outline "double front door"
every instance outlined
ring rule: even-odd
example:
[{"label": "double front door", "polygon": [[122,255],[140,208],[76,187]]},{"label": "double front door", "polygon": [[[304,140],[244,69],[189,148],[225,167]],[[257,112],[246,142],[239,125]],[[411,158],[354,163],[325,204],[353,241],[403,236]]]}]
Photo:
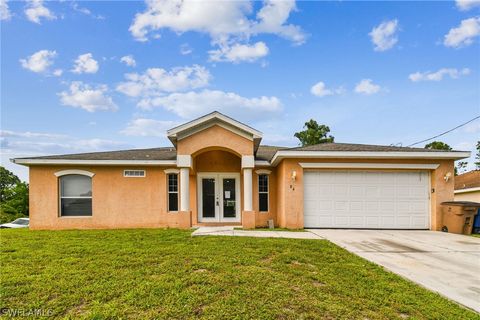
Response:
[{"label": "double front door", "polygon": [[197,173],[198,207],[198,218],[199,222],[240,222],[240,175],[237,173]]}]

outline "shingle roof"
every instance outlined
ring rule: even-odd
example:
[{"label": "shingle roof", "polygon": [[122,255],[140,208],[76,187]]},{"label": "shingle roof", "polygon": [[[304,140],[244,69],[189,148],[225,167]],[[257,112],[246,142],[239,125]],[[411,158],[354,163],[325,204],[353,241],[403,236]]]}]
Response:
[{"label": "shingle roof", "polygon": [[374,152],[378,151],[391,152],[438,152],[443,150],[439,150],[420,148],[403,147],[395,146],[372,145],[362,144],[336,143],[322,143],[324,144],[309,145],[311,146],[290,148],[287,150],[306,151],[347,151],[352,152],[356,151],[361,152],[366,152],[370,151]]},{"label": "shingle roof", "polygon": [[454,189],[457,190],[473,188],[480,187],[480,170],[474,170],[457,176],[455,176]]},{"label": "shingle roof", "polygon": [[[176,160],[176,149],[172,147],[165,147],[163,148],[137,149],[114,151],[71,154],[45,156],[22,158],[25,159],[50,159],[73,160]],[[256,155],[256,160],[270,161],[278,150],[291,151],[334,151],[357,152],[373,151],[396,152],[437,152],[442,151],[420,148],[414,148],[390,146],[338,143],[327,143],[301,147],[288,147],[261,145],[258,149]]]},{"label": "shingle roof", "polygon": [[164,148],[136,149],[115,151],[99,152],[85,153],[73,154],[57,155],[34,157],[28,157],[28,159],[51,159],[84,160],[176,160],[176,150],[172,147],[166,147]]}]

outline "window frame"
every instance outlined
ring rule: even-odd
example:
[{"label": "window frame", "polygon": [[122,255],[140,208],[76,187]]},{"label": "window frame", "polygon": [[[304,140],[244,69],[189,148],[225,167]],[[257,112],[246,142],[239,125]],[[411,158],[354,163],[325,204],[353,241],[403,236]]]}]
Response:
[{"label": "window frame", "polygon": [[[63,218],[89,218],[93,217],[93,178],[94,174],[86,171],[80,170],[66,170],[55,173],[55,176],[57,176],[58,194],[58,217]],[[62,178],[70,176],[76,176],[74,175],[84,176],[90,179],[91,189],[91,196],[62,196]],[[91,215],[63,215],[62,208],[62,199],[90,199],[91,211]]]},{"label": "window frame", "polygon": [[[146,176],[146,170],[144,169],[127,169],[123,170],[123,177],[128,178],[145,178]],[[127,172],[143,172],[143,175],[127,175]]]},{"label": "window frame", "polygon": [[[257,172],[258,180],[257,178],[258,198],[258,209],[260,213],[266,213],[270,212],[270,199],[269,195],[270,187],[270,180],[269,173],[265,172],[259,172],[258,174]],[[266,194],[267,200],[267,210],[261,210],[261,203],[260,194]],[[264,175],[267,180],[266,187],[267,187],[267,191],[260,191],[260,177]]]},{"label": "window frame", "polygon": [[[166,172],[166,179],[167,203],[167,212],[172,213],[177,213],[179,210],[179,173],[177,172]],[[170,194],[177,194],[177,210],[170,210]],[[170,191],[170,177],[171,175],[176,177],[176,191]]]}]

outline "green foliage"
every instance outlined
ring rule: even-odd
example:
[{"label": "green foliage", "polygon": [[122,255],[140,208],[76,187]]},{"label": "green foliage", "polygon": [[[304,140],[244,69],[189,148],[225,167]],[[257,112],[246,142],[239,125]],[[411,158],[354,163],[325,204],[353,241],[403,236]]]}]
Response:
[{"label": "green foliage", "polygon": [[28,216],[29,210],[29,185],[21,181],[18,177],[8,170],[0,166],[0,217],[0,223],[10,222],[19,217]]},{"label": "green foliage", "polygon": [[477,170],[480,170],[480,141],[477,141],[477,143],[476,148],[477,152],[475,160],[475,165]]},{"label": "green foliage", "polygon": [[439,141],[433,141],[433,142],[426,144],[425,147],[426,149],[443,150],[447,151],[451,151],[452,149],[449,145],[443,142]]},{"label": "green foliage", "polygon": [[307,122],[305,122],[304,128],[305,130],[295,133],[294,136],[300,140],[301,146],[306,146],[324,143],[330,143],[334,142],[334,138],[332,135],[328,135],[330,131],[329,127],[325,125],[319,125],[315,120],[311,119]]},{"label": "green foliage", "polygon": [[455,173],[455,175],[457,175],[465,173],[466,169],[468,165],[468,161],[458,161],[454,169]]},{"label": "green foliage", "polygon": [[2,307],[27,310],[39,308],[51,312],[51,319],[372,319],[479,319],[478,314],[359,257],[325,240],[305,240],[241,237],[191,237],[191,232],[170,229],[38,231],[0,229],[0,259],[1,263],[0,284]]}]

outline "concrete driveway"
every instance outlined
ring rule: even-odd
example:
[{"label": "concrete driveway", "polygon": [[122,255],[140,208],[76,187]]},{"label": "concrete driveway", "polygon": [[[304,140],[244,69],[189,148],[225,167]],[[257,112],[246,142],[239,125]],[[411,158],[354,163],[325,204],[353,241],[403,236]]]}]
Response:
[{"label": "concrete driveway", "polygon": [[476,311],[480,313],[480,238],[432,231],[367,230],[313,230],[309,231],[327,239],[336,244],[370,261],[378,264],[389,270]]}]

